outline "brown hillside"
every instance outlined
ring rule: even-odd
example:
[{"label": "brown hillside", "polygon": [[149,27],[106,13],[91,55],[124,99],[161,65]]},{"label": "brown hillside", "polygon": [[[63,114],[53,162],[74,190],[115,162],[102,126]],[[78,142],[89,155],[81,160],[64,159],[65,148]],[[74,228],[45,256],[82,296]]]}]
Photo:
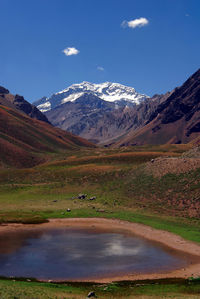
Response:
[{"label": "brown hillside", "polygon": [[78,149],[80,147],[93,147],[93,145],[87,141],[70,133],[65,132],[60,129],[56,128],[45,122],[30,118],[30,117],[11,108],[0,105],[0,165],[3,166],[7,165],[17,167],[30,167],[45,161],[48,157],[48,153],[64,152],[68,150]]}]

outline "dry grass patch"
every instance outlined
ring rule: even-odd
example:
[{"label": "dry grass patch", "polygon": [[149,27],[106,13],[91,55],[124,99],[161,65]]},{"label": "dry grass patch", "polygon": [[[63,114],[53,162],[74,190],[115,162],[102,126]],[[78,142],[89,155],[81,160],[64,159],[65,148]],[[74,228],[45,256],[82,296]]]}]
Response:
[{"label": "dry grass patch", "polygon": [[74,170],[78,172],[79,173],[84,174],[82,173],[87,174],[91,174],[96,173],[94,174],[109,172],[117,169],[117,167],[116,166],[106,165],[87,164],[85,165],[77,166],[72,168],[73,170],[74,172]]}]

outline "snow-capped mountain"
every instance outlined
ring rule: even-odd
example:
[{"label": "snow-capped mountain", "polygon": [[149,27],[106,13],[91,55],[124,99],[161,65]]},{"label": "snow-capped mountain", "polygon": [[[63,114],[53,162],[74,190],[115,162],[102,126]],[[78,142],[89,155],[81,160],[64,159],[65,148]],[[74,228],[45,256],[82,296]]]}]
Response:
[{"label": "snow-capped mountain", "polygon": [[67,88],[61,91],[54,94],[48,98],[45,97],[34,103],[41,112],[46,112],[60,105],[64,104],[68,102],[75,102],[79,98],[85,94],[91,94],[105,101],[115,103],[117,108],[121,106],[134,106],[140,104],[144,100],[148,98],[146,95],[137,93],[134,88],[125,86],[118,83],[105,82],[105,83],[96,84],[85,81],[79,84],[74,84]]}]

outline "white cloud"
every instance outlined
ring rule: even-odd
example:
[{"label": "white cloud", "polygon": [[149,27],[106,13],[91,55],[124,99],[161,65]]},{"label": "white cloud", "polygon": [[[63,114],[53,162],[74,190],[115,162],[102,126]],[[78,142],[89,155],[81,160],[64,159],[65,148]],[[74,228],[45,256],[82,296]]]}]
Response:
[{"label": "white cloud", "polygon": [[98,66],[97,69],[97,70],[102,71],[104,71],[104,68],[102,66]]},{"label": "white cloud", "polygon": [[63,50],[63,52],[66,56],[77,55],[80,51],[73,47],[67,47],[67,48]]},{"label": "white cloud", "polygon": [[142,27],[146,25],[148,25],[149,21],[145,18],[142,17],[140,18],[128,21],[123,21],[121,25],[123,28],[127,27],[134,28],[138,27]]}]

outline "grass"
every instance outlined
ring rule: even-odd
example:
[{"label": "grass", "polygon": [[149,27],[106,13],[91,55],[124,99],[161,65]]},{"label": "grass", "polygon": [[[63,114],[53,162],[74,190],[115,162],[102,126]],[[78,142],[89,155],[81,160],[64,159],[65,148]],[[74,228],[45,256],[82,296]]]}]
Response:
[{"label": "grass", "polygon": [[199,282],[178,279],[150,281],[125,282],[106,284],[84,283],[65,283],[59,284],[51,283],[29,282],[12,279],[13,280],[0,280],[0,298],[3,299],[28,299],[33,298],[42,299],[53,298],[74,299],[85,298],[90,291],[94,291],[98,298],[105,298],[109,299],[120,298],[118,299],[127,298],[199,298],[200,286]]},{"label": "grass", "polygon": [[[131,152],[124,151],[95,149],[86,151],[84,156],[74,153],[77,157],[67,155],[64,160],[50,162],[30,169],[5,169],[0,171],[0,201],[1,205],[0,222],[20,222],[28,223],[32,221],[35,223],[44,221],[48,218],[59,217],[109,217],[138,222],[176,233],[187,239],[199,242],[200,238],[198,228],[200,223],[199,218],[190,216],[188,206],[198,204],[200,193],[200,169],[181,174],[168,174],[160,178],[156,178],[146,173],[143,168],[143,163],[149,161],[152,157],[172,154],[183,151],[183,147],[174,146],[161,146],[157,148],[157,155],[155,147],[141,147],[139,152],[135,149]],[[95,201],[73,199],[80,193],[85,193],[89,196],[97,196]],[[112,212],[103,214],[96,211],[102,209]],[[65,213],[68,207],[73,211],[69,214]]]},{"label": "grass", "polygon": [[[91,217],[115,218],[123,220],[145,224],[157,229],[167,230],[179,235],[188,240],[200,242],[200,221],[198,215],[190,214],[191,206],[199,212],[198,204],[200,197],[200,168],[183,174],[168,174],[160,178],[155,177],[145,172],[144,163],[160,156],[180,156],[185,150],[189,149],[189,145],[167,145],[165,146],[146,146],[116,149],[88,149],[68,152],[64,155],[53,154],[49,162],[32,168],[24,169],[0,169],[0,223],[16,222],[21,223],[38,223],[45,222],[48,218]],[[0,298],[42,298],[85,298],[88,292],[94,289],[99,298],[200,298],[198,294],[200,291],[199,282],[192,283],[188,281],[177,282],[167,281],[161,281],[157,284],[149,282],[141,283],[138,287],[133,283],[118,283],[106,285],[82,284],[59,284],[6,280],[0,279]],[[76,199],[79,193],[87,193],[88,197],[97,196],[94,201]],[[67,208],[71,208],[71,212],[66,212]]]}]

